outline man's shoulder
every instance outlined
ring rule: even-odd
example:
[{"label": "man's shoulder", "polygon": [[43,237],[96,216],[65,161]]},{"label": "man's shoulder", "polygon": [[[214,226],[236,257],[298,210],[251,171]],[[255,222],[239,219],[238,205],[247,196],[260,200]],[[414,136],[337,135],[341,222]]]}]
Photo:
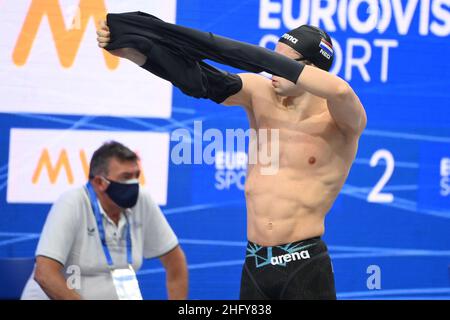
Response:
[{"label": "man's shoulder", "polygon": [[54,202],[51,207],[48,218],[53,219],[57,219],[57,221],[61,221],[65,220],[70,221],[75,221],[82,216],[84,212],[89,209],[89,200],[85,192],[83,187],[76,187],[63,192]]},{"label": "man's shoulder", "polygon": [[149,190],[147,190],[141,187],[139,191],[138,201],[134,207],[130,209],[135,217],[139,217],[144,220],[150,217],[153,217],[159,213],[160,209],[158,205],[154,200]]},{"label": "man's shoulder", "polygon": [[139,191],[138,200],[136,207],[140,209],[147,209],[152,208],[157,205],[156,204],[150,192],[147,190],[141,187]]},{"label": "man's shoulder", "polygon": [[69,205],[73,205],[82,203],[87,200],[87,195],[84,186],[79,186],[67,190],[62,193],[58,198],[55,203],[65,203]]}]

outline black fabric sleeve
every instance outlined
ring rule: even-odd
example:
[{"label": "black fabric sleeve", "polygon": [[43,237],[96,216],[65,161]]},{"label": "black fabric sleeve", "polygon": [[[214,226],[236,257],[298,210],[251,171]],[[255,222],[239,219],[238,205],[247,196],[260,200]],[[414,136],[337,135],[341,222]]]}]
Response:
[{"label": "black fabric sleeve", "polygon": [[240,77],[213,67],[203,62],[190,59],[163,46],[154,44],[147,52],[147,60],[141,67],[159,77],[171,82],[175,86],[179,88],[183,93],[196,98],[203,98],[210,99],[217,103],[221,103],[231,96],[239,92],[242,87],[242,81]]},{"label": "black fabric sleeve", "polygon": [[132,36],[148,39],[176,51],[182,55],[197,61],[208,59],[243,70],[258,73],[264,71],[284,78],[296,83],[304,67],[301,63],[265,48],[219,36],[215,34],[164,22],[158,18],[143,12],[128,12],[130,13],[112,14],[107,14],[107,23],[111,32],[111,42],[105,49],[110,50],[124,47],[123,37]]}]

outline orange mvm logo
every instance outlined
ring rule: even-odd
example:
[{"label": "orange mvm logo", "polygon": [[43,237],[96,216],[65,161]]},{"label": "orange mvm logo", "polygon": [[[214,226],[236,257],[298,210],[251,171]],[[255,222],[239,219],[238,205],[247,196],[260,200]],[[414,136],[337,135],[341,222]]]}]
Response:
[{"label": "orange mvm logo", "polygon": [[[48,149],[44,148],[41,154],[36,167],[33,174],[32,179],[32,184],[38,184],[41,176],[45,168],[49,180],[51,184],[55,184],[58,180],[61,174],[61,172],[64,168],[65,175],[67,180],[69,184],[74,184],[74,177],[71,163],[70,163],[67,151],[64,149],[61,150],[57,159],[55,162],[52,162]],[[84,176],[87,181],[89,174],[89,165],[87,159],[86,154],[84,150],[80,150],[78,155],[84,175]],[[144,186],[145,182],[145,178],[140,161],[138,162],[141,172],[139,179],[139,183]]]},{"label": "orange mvm logo", "polygon": [[[26,62],[30,53],[32,46],[44,16],[47,16],[59,59],[62,66],[68,68],[72,66],[75,59],[90,18],[93,17],[96,24],[96,28],[99,29],[99,20],[104,19],[107,11],[103,0],[80,0],[76,16],[70,28],[66,30],[63,14],[58,0],[33,0],[24,23],[13,53],[13,62],[18,66],[23,66]],[[120,60],[106,51],[102,49],[107,67],[112,70],[117,68]]]}]

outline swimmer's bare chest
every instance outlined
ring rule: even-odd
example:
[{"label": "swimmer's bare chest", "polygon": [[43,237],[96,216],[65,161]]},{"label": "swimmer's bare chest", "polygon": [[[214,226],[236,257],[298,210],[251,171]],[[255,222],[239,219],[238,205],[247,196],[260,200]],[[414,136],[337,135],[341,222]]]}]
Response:
[{"label": "swimmer's bare chest", "polygon": [[[323,230],[323,221],[325,216],[338,194],[347,176],[356,152],[357,143],[348,140],[337,127],[328,111],[325,101],[317,107],[320,111],[311,115],[302,113],[298,110],[286,108],[273,100],[266,98],[253,105],[252,112],[248,113],[251,127],[259,133],[258,146],[258,153],[273,149],[275,142],[279,151],[278,158],[278,171],[274,174],[263,174],[263,165],[259,163],[249,166],[246,183],[246,194],[248,214],[248,238],[257,242],[268,241],[272,243],[281,243],[285,240],[290,239],[297,242],[299,236],[304,238],[320,235]],[[271,129],[278,129],[279,135],[278,142],[271,134]],[[266,131],[260,129],[267,129],[268,139],[260,139],[261,134]]]},{"label": "swimmer's bare chest", "polygon": [[292,174],[306,177],[311,176],[315,177],[327,175],[336,169],[349,168],[353,160],[357,144],[357,139],[348,139],[336,125],[330,114],[325,99],[315,100],[315,104],[306,107],[286,106],[277,101],[273,94],[267,94],[255,100],[248,116],[251,128],[256,129],[258,140],[258,155],[276,151],[279,170],[290,170]]}]

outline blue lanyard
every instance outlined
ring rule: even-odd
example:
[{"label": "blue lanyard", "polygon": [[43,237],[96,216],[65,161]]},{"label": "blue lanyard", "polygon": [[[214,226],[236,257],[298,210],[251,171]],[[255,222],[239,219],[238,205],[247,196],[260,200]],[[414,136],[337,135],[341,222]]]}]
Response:
[{"label": "blue lanyard", "polygon": [[[109,266],[113,266],[113,262],[106,242],[105,231],[103,225],[102,217],[100,211],[98,203],[96,193],[89,181],[86,185],[88,192],[92,208],[96,219],[98,232],[103,249],[107,262]],[[129,265],[132,265],[132,247],[130,227],[130,224],[127,218],[127,237],[126,241],[127,253],[127,260]]]}]

